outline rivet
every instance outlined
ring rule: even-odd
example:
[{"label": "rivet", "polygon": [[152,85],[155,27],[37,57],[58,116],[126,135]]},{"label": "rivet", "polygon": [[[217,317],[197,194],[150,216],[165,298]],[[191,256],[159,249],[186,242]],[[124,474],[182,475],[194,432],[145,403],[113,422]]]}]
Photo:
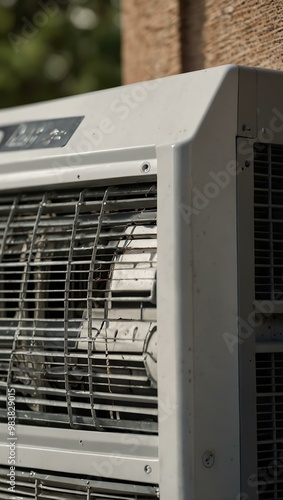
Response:
[{"label": "rivet", "polygon": [[148,465],[147,464],[144,468],[144,470],[146,473],[147,474],[151,474],[152,470],[152,468]]},{"label": "rivet", "polygon": [[206,451],[203,455],[202,460],[203,465],[207,468],[211,468],[214,464],[215,460],[214,454],[210,451]]},{"label": "rivet", "polygon": [[149,172],[151,167],[149,163],[144,163],[141,167],[141,171],[144,173],[148,173]]}]

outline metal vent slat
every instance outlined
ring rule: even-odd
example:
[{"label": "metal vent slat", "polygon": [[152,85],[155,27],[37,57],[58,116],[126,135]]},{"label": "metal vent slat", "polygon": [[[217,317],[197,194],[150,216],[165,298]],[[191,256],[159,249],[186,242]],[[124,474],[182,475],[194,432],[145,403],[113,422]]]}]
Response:
[{"label": "metal vent slat", "polygon": [[63,476],[49,471],[45,474],[39,471],[29,471],[17,468],[16,470],[15,489],[13,493],[8,493],[8,489],[9,485],[7,479],[8,468],[1,467],[0,470],[0,499],[17,498],[23,500],[34,499],[49,500],[148,500],[154,500],[158,498],[158,488],[155,486],[140,484],[126,483],[102,480],[103,479],[95,480],[89,477],[67,476]]},{"label": "metal vent slat", "polygon": [[[156,184],[142,184],[24,194],[0,197],[0,421],[6,418],[6,386],[16,389],[16,408],[18,421],[24,424],[62,426],[85,429],[90,427],[120,430],[129,429],[144,432],[157,432],[157,385],[152,371],[156,363],[155,331],[156,320],[155,289],[157,233],[156,219],[157,199]],[[32,415],[29,421],[24,415]]]}]

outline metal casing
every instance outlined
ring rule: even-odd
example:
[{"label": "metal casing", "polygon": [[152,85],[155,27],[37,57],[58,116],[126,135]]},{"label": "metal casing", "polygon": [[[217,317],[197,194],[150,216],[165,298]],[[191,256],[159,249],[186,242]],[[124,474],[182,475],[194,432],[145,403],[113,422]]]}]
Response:
[{"label": "metal casing", "polygon": [[[240,495],[249,494],[252,500],[257,498],[256,489],[248,484],[248,477],[256,471],[255,370],[253,359],[256,344],[252,335],[245,343],[239,342],[238,316],[247,315],[252,306],[253,246],[245,253],[245,240],[253,225],[253,187],[249,167],[253,159],[252,147],[256,139],[283,144],[282,128],[277,128],[272,138],[262,135],[275,115],[272,109],[280,107],[282,74],[274,72],[226,66],[194,73],[180,75],[105,91],[0,112],[0,127],[30,121],[85,116],[65,147],[5,152],[0,153],[0,193],[43,189],[109,185],[157,180],[157,266],[158,396],[159,436],[106,434],[98,432],[64,430],[59,434],[47,428],[18,427],[17,466],[99,476],[110,479],[158,485],[161,500],[245,500]],[[1,464],[5,465],[8,451],[5,424],[0,424]],[[227,336],[236,339],[236,348],[230,350]],[[250,208],[245,222],[246,204]],[[237,144],[246,143],[237,151]],[[105,467],[98,466],[103,458]]]}]

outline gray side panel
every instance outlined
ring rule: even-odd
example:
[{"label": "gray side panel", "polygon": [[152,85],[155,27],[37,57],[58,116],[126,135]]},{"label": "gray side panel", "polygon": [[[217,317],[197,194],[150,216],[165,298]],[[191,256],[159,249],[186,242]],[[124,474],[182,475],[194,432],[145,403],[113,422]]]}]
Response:
[{"label": "gray side panel", "polygon": [[258,134],[257,136],[258,142],[270,142],[279,144],[283,144],[283,106],[282,91],[283,87],[282,72],[257,69],[257,99],[258,121]]},{"label": "gray side panel", "polygon": [[162,500],[224,500],[236,498],[240,491],[238,359],[237,349],[230,353],[224,335],[227,331],[237,339],[237,259],[236,204],[236,179],[234,174],[229,174],[227,169],[235,167],[235,139],[237,131],[237,98],[238,82],[236,69],[228,74],[196,135],[190,144],[177,147],[165,147],[157,150],[158,171],[163,169],[158,181],[159,196],[158,243],[159,260],[158,275],[158,322],[159,334],[162,339],[159,355],[159,402],[169,401],[168,415],[160,420],[160,488]]},{"label": "gray side panel", "polygon": [[255,334],[253,326],[254,280],[254,237],[253,198],[253,141],[240,138],[237,145],[238,152],[237,156],[239,172],[237,176],[238,230],[238,254],[239,276],[239,341],[233,347],[239,349],[240,371],[240,404],[241,426],[241,492],[252,500],[257,500],[256,476],[257,472],[257,461],[256,456],[257,444],[256,421],[255,362]]},{"label": "gray side panel", "polygon": [[257,73],[255,68],[249,68],[239,67],[239,86],[238,109],[238,135],[244,137],[255,137],[257,132],[257,114],[256,105],[257,101],[256,90],[256,83]]},{"label": "gray side panel", "polygon": [[[230,73],[229,77],[219,92],[210,109],[208,115],[192,145],[191,158],[193,167],[192,184],[195,213],[192,219],[194,276],[194,312],[195,414],[195,458],[197,482],[195,500],[224,500],[237,498],[240,490],[240,448],[238,365],[238,354],[237,349],[231,352],[228,348],[226,340],[227,333],[237,338],[237,278],[236,183],[235,167],[236,153],[235,138],[237,131],[237,105],[238,73]],[[214,463],[210,468],[205,459],[207,451],[214,454]]]},{"label": "gray side panel", "polygon": [[[259,433],[264,423],[268,427],[268,398],[264,400],[268,393],[267,388],[260,400],[266,402],[259,408],[257,395],[256,376],[262,377],[260,383],[262,388],[264,377],[268,377],[268,369],[256,372],[256,348],[260,347],[260,352],[282,352],[282,345],[278,343],[275,347],[257,344],[258,341],[270,338],[271,334],[282,331],[282,322],[279,316],[282,311],[282,301],[255,301],[254,216],[254,142],[262,143],[283,144],[283,107],[282,94],[283,84],[282,73],[270,70],[256,69],[256,79],[251,70],[240,68],[241,77],[239,107],[239,118],[245,115],[250,116],[253,123],[256,115],[256,132],[250,135],[241,129],[241,121],[238,128],[239,134],[237,158],[240,172],[237,178],[238,200],[238,247],[239,269],[239,339],[240,385],[241,443],[241,490],[244,498],[255,500],[259,498],[276,498],[272,488],[273,483],[281,482],[280,475],[282,470],[277,471],[277,465],[263,450],[270,445],[268,438],[261,438],[261,452],[258,445]],[[279,188],[272,179],[268,202],[256,201],[257,213],[264,209],[266,203],[281,206],[281,201],[273,202],[273,195]],[[259,174],[266,178],[266,174],[277,176],[273,171],[272,160],[279,170],[282,165],[280,158],[269,159],[269,166],[264,175],[266,163],[262,162],[262,169]],[[259,268],[262,267],[262,273],[258,272],[263,284],[267,266],[261,258]],[[273,232],[265,242],[271,249],[279,243],[273,241]],[[263,474],[259,478],[258,473],[264,467],[267,460],[267,475],[262,480]],[[271,209],[268,216],[272,226],[277,216]],[[260,234],[262,228],[258,227],[257,239],[262,240],[267,237]],[[259,185],[257,193],[261,190],[266,194],[266,186]],[[275,418],[273,424],[275,431],[280,426]],[[266,214],[262,216],[256,215],[260,219],[266,218]],[[261,246],[256,252],[258,259]],[[270,311],[276,314],[276,318],[271,316]],[[257,420],[260,424],[257,430]],[[259,419],[265,419],[262,423]],[[263,410],[266,414],[262,415]]]}]

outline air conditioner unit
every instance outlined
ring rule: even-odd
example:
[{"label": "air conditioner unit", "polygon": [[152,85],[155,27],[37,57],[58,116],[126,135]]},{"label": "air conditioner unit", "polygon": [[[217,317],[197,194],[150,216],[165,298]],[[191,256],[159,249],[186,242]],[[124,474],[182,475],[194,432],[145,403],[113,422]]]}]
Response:
[{"label": "air conditioner unit", "polygon": [[0,498],[34,499],[151,500],[283,500],[283,81],[282,72],[227,66],[0,112]]}]

